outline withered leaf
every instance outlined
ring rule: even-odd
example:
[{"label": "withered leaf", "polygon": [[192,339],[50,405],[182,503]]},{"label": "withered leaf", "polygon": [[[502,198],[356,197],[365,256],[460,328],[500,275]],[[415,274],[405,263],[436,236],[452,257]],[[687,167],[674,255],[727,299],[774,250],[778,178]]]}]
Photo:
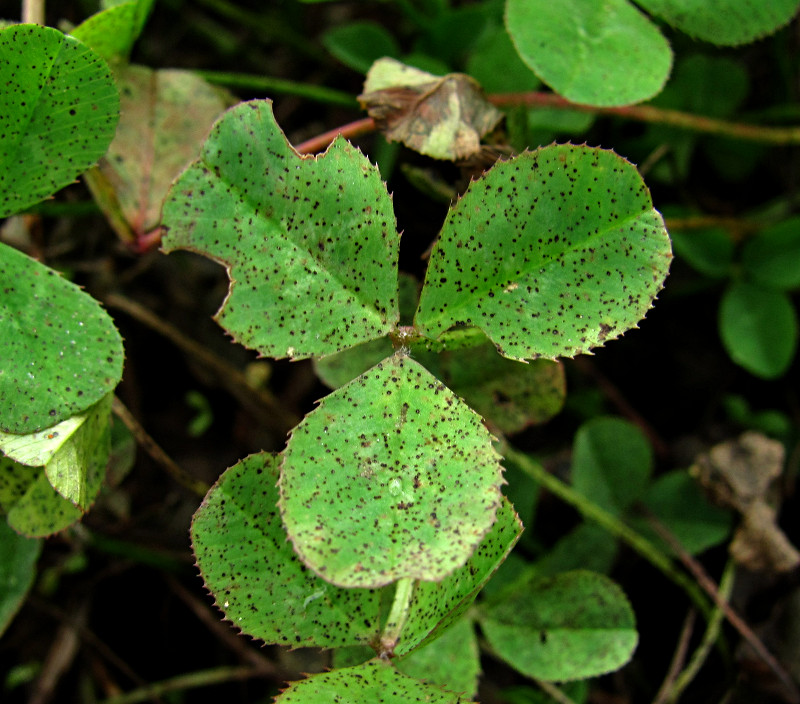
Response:
[{"label": "withered leaf", "polygon": [[474,156],[481,151],[481,138],[496,127],[503,115],[486,100],[479,83],[467,75],[455,73],[440,77],[406,65],[393,59],[385,57],[375,62],[368,73],[359,101],[382,130],[389,141],[398,141],[423,154],[438,159],[460,161]]}]

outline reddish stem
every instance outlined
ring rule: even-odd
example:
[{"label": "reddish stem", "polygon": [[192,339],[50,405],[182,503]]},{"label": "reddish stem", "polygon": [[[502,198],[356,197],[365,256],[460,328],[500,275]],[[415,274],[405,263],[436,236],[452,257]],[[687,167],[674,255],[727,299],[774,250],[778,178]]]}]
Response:
[{"label": "reddish stem", "polygon": [[333,129],[308,140],[295,147],[297,152],[303,154],[311,154],[324,150],[333,142],[336,137],[340,135],[346,138],[350,138],[373,131],[377,128],[374,121],[370,116]]}]

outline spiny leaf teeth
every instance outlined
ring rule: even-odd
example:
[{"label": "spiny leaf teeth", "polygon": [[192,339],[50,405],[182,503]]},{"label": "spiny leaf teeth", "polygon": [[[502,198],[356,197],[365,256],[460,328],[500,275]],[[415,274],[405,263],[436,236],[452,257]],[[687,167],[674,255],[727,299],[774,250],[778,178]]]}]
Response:
[{"label": "spiny leaf teeth", "polygon": [[286,539],[277,506],[278,457],[269,453],[259,453],[246,458],[226,471],[208,493],[191,524],[192,545],[197,563],[207,587],[213,594],[218,607],[233,624],[243,632],[267,643],[291,646],[336,647],[366,643],[378,638],[380,622],[380,593],[372,590],[343,590],[325,582],[302,565]]},{"label": "spiny leaf teeth", "polygon": [[516,360],[570,356],[583,353],[623,333],[644,316],[667,273],[671,256],[670,242],[659,213],[653,209],[648,190],[633,165],[610,151],[565,144],[541,148],[495,165],[481,179],[474,181],[449,213],[432,254],[414,323],[425,336],[435,339],[454,325],[473,325],[483,330],[503,355]]},{"label": "spiny leaf teeth", "polygon": [[217,123],[205,145],[201,159],[190,166],[174,184],[164,205],[163,220],[169,230],[164,242],[166,251],[177,248],[193,249],[227,265],[232,285],[216,319],[237,341],[269,357],[298,359],[326,355],[385,335],[397,321],[397,264],[399,241],[391,200],[378,172],[360,152],[343,138],[337,138],[322,155],[299,156],[275,122],[270,101],[252,101],[229,109]]},{"label": "spiny leaf teeth", "polygon": [[502,471],[490,437],[479,416],[416,362],[400,351],[331,394],[294,429],[283,455],[280,489],[283,521],[295,549],[305,563],[326,580],[343,587],[378,587],[405,577],[438,581],[465,562],[494,522],[501,495]]}]

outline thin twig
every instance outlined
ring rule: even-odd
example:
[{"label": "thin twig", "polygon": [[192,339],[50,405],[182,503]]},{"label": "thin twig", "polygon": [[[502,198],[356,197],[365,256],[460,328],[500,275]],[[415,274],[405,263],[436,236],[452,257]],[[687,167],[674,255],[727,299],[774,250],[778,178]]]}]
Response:
[{"label": "thin twig", "polygon": [[696,617],[696,610],[690,609],[685,617],[678,642],[669,667],[661,686],[654,699],[652,704],[667,704],[674,689],[674,682],[681,672],[686,656]]},{"label": "thin twig", "polygon": [[655,516],[648,512],[647,517],[650,524],[663,540],[672,548],[686,568],[695,578],[700,586],[723,612],[730,623],[749,644],[757,655],[769,668],[784,685],[790,698],[791,704],[800,704],[800,692],[795,684],[783,667],[769,651],[741,617],[734,610],[720,592],[719,588],[714,581],[706,572],[699,562],[693,558],[667,527],[662,524]]},{"label": "thin twig", "polygon": [[204,482],[191,476],[175,463],[145,430],[143,427],[122,402],[115,396],[112,403],[112,410],[126,426],[134,436],[138,444],[161,466],[165,469],[175,481],[200,497],[204,497],[210,487]]},{"label": "thin twig", "polygon": [[699,115],[647,105],[637,105],[608,108],[575,104],[556,94],[541,92],[491,94],[487,98],[494,104],[502,107],[519,105],[581,111],[605,115],[613,115],[633,120],[659,124],[736,139],[779,145],[800,144],[800,126],[784,127],[767,126],[727,121]]},{"label": "thin twig", "polygon": [[138,321],[166,338],[182,350],[193,360],[212,373],[215,379],[223,386],[250,412],[264,425],[279,434],[285,434],[298,423],[300,419],[283,407],[275,397],[266,389],[253,387],[247,380],[243,373],[184,334],[174,326],[159,317],[143,306],[132,300],[117,294],[110,294],[103,300],[107,305],[123,311]]},{"label": "thin twig", "polygon": [[23,0],[22,7],[21,19],[23,23],[28,23],[41,25],[45,25],[45,0]]},{"label": "thin twig", "polygon": [[263,671],[249,667],[219,667],[181,675],[156,683],[151,684],[124,694],[113,696],[104,700],[99,704],[134,704],[164,695],[168,693],[238,680],[263,677],[266,675]]},{"label": "thin twig", "polygon": [[296,151],[302,154],[316,153],[325,149],[340,135],[348,139],[356,136],[374,131],[376,127],[374,120],[369,117],[335,128],[308,140],[295,147]]},{"label": "thin twig", "polygon": [[567,695],[560,689],[551,683],[534,678],[535,684],[547,694],[552,699],[560,704],[575,704],[574,700]]}]

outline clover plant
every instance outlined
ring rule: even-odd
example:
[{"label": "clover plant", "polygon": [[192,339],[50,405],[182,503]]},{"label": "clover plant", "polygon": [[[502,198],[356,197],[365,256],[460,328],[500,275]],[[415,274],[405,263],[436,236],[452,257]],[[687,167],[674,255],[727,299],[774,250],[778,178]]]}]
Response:
[{"label": "clover plant", "polygon": [[[294,429],[283,452],[250,456],[224,474],[195,516],[191,535],[202,574],[223,612],[245,632],[269,642],[327,647],[369,645],[378,659],[310,679],[287,690],[280,700],[313,701],[329,688],[349,687],[354,700],[367,701],[372,686],[399,678],[387,659],[405,656],[455,623],[515,543],[522,527],[500,489],[505,480],[492,437],[479,416],[414,357],[427,355],[426,347],[461,348],[489,341],[508,364],[580,354],[619,335],[642,319],[665,279],[671,257],[670,240],[636,168],[610,150],[554,144],[496,163],[451,208],[432,253],[412,325],[400,325],[397,257],[400,242],[389,196],[376,168],[344,139],[337,139],[320,157],[298,155],[274,120],[270,101],[250,101],[228,110],[213,128],[200,156],[173,184],[163,207],[164,250],[190,249],[219,261],[228,271],[231,287],[216,319],[237,340],[266,356],[295,359],[329,357],[386,338],[394,351],[331,393]],[[515,640],[537,632],[548,644],[522,669],[551,680],[583,678],[616,669],[628,659],[637,640],[632,613],[622,593],[603,576],[581,571],[529,586],[536,595],[530,617],[506,629],[503,607],[487,613],[482,625],[502,653],[516,651]],[[590,596],[598,611],[588,615],[580,605]],[[412,691],[425,698],[421,683]],[[382,701],[408,700],[400,694]]]}]

